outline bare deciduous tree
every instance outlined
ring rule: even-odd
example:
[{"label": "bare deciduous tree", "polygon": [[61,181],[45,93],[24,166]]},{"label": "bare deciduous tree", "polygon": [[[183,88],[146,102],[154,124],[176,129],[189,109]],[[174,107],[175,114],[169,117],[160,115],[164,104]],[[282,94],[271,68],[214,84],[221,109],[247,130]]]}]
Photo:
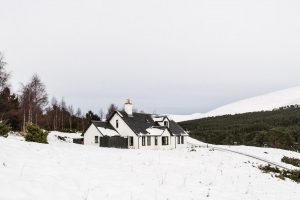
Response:
[{"label": "bare deciduous tree", "polygon": [[108,109],[106,116],[106,119],[109,119],[114,112],[118,110],[117,106],[115,104],[111,104]]},{"label": "bare deciduous tree", "polygon": [[4,88],[8,87],[8,83],[7,83],[10,76],[10,75],[7,71],[6,73],[5,67],[7,63],[4,61],[4,57],[2,53],[0,51],[0,91],[3,91]]},{"label": "bare deciduous tree", "polygon": [[104,114],[103,109],[100,109],[99,114],[100,121],[103,121],[104,119]]},{"label": "bare deciduous tree", "polygon": [[56,130],[57,130],[58,124],[57,125],[58,121],[58,103],[56,98],[54,96],[51,101],[52,109],[54,114],[53,117],[53,129]]},{"label": "bare deciduous tree", "polygon": [[74,110],[72,105],[70,105],[69,107],[68,105],[69,119],[70,130],[72,130],[72,118],[74,114]]},{"label": "bare deciduous tree", "polygon": [[67,110],[66,102],[65,101],[63,97],[60,104],[61,114],[61,128],[63,131],[64,127],[64,117],[65,113]]},{"label": "bare deciduous tree", "polygon": [[[80,108],[78,108],[75,115],[76,115],[77,119],[81,119],[82,117],[82,112]],[[80,123],[81,122],[77,121],[77,130],[80,130]]]},{"label": "bare deciduous tree", "polygon": [[43,109],[48,103],[48,96],[46,92],[46,88],[36,73],[32,78],[30,84],[30,85],[32,89],[33,107],[33,111],[35,115],[35,123],[37,126],[38,122],[38,113],[43,111]]},{"label": "bare deciduous tree", "polygon": [[46,88],[39,77],[35,73],[27,85],[22,85],[21,94],[21,104],[23,111],[23,129],[24,129],[26,121],[26,113],[28,114],[27,118],[27,122],[32,123],[33,121],[33,115],[35,118],[35,124],[38,124],[38,114],[42,115],[43,110],[44,108],[48,103],[48,96],[46,92]]}]

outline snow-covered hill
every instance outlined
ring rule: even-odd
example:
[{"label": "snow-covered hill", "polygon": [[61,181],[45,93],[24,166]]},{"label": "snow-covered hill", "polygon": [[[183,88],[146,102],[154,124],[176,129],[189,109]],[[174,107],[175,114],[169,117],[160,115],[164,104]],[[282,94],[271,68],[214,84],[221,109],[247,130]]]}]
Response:
[{"label": "snow-covered hill", "polygon": [[285,106],[291,105],[300,104],[300,85],[299,87],[295,87],[287,89],[274,92],[259,96],[235,102],[215,109],[209,112],[201,114],[202,113],[198,113],[190,115],[170,115],[171,118],[178,122],[191,120],[205,117],[218,116],[228,114],[234,114],[250,112],[259,111],[266,111]]},{"label": "snow-covered hill", "polygon": [[206,117],[206,114],[198,113],[193,113],[195,114],[187,115],[167,115],[176,122],[188,121],[191,120],[198,119]]},{"label": "snow-covered hill", "polygon": [[[149,200],[162,200],[169,199],[173,200],[192,199],[208,199],[217,200],[221,199],[240,200],[251,200],[255,199],[268,200],[298,200],[300,196],[300,185],[288,180],[282,180],[263,173],[256,167],[263,162],[237,154],[223,151],[217,151],[210,148],[198,148],[190,153],[189,149],[166,151],[114,149],[85,146],[67,143],[57,143],[45,144],[29,143],[16,138],[0,138],[0,200],[37,200],[41,199],[72,200],[114,199],[123,200],[134,200],[138,199]],[[300,158],[299,154],[277,149],[270,149],[236,146],[231,149],[245,151],[258,156],[264,156],[278,163],[283,155],[296,157]],[[188,140],[192,143],[204,144],[193,140]]]}]

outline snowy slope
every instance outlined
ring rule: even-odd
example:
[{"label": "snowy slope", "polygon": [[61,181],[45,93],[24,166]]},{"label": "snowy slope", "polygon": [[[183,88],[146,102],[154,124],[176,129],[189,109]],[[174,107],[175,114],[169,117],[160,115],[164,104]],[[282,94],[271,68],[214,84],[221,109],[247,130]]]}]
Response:
[{"label": "snowy slope", "polygon": [[[163,199],[180,200],[184,199],[241,200],[269,200],[299,200],[300,194],[300,185],[288,180],[284,181],[263,173],[255,167],[263,162],[237,154],[219,151],[213,151],[209,148],[198,148],[196,152],[190,152],[186,149],[169,151],[137,150],[114,149],[85,146],[67,143],[59,143],[45,144],[29,143],[13,138],[7,139],[0,137],[0,200],[37,200],[41,199],[46,200],[84,200],[103,199],[134,200],[139,199],[148,200]],[[278,160],[281,155],[292,155],[299,158],[299,154],[277,149],[270,149],[246,147],[240,147],[244,151],[249,151],[260,156],[267,155],[269,159]],[[188,140],[193,143],[198,141]],[[263,153],[268,150],[268,154]]]},{"label": "snowy slope", "polygon": [[168,116],[176,122],[188,121],[191,120],[198,119],[206,117],[206,115],[201,113],[193,113],[195,114],[187,115],[170,115]]},{"label": "snowy slope", "polygon": [[218,116],[228,114],[234,114],[250,112],[259,111],[266,111],[285,106],[290,105],[300,104],[300,85],[299,87],[295,87],[275,92],[239,101],[220,107],[209,112],[204,114],[198,113],[190,115],[170,115],[171,118],[178,122],[182,121],[186,121],[205,117]]}]

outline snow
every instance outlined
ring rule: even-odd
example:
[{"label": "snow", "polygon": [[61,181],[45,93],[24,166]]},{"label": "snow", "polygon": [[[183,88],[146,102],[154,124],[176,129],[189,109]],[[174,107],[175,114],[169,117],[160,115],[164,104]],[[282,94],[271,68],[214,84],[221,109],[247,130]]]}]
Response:
[{"label": "snow", "polygon": [[193,146],[197,145],[195,146],[200,146],[204,147],[208,145],[208,144],[195,139],[190,137],[187,138],[187,143],[190,145],[195,145]]},{"label": "snow", "polygon": [[20,136],[22,135],[16,132],[11,132],[8,134],[8,138],[11,139],[13,139],[23,141],[25,141],[25,138],[22,136]]},{"label": "snow", "polygon": [[105,136],[111,136],[109,137],[114,136],[118,136],[119,134],[115,131],[111,129],[106,129],[102,127],[97,127],[98,130]]},{"label": "snow", "polygon": [[[185,199],[208,199],[217,200],[221,199],[240,200],[269,200],[299,200],[300,194],[300,185],[290,180],[282,180],[261,172],[256,166],[264,163],[255,159],[233,153],[214,150],[210,148],[196,148],[196,151],[182,150],[144,150],[114,149],[80,145],[68,143],[60,143],[40,144],[21,141],[15,137],[5,138],[0,137],[0,199],[7,200],[47,200],[54,199],[58,200],[109,199],[132,200],[141,199],[145,200],[164,199],[180,200]],[[280,162],[281,155],[290,155],[300,158],[299,154],[277,149],[259,148],[239,146],[223,147],[243,151],[260,156],[265,156],[272,160]],[[187,142],[198,145],[205,144],[190,138]]]},{"label": "snow", "polygon": [[207,113],[208,116],[213,116],[227,114],[233,114],[250,112],[259,111],[266,111],[285,106],[291,105],[300,104],[300,85],[299,87],[295,87],[288,89],[270,93],[263,95],[243,100],[218,108]]},{"label": "snow", "polygon": [[169,115],[170,119],[174,120],[176,122],[188,121],[191,120],[198,119],[206,117],[206,115],[201,113],[193,113],[195,114],[187,115]]},{"label": "snow", "polygon": [[161,136],[165,130],[157,128],[152,128],[154,127],[150,128],[146,129],[146,131],[150,134],[148,135],[157,136]]},{"label": "snow", "polygon": [[154,116],[156,115],[152,116],[152,118],[155,122],[159,122],[163,121],[164,117],[160,116]]},{"label": "snow", "polygon": [[251,112],[260,111],[269,111],[281,107],[291,105],[300,104],[300,86],[295,87],[266,94],[246,99],[229,104],[215,109],[206,113],[197,113],[190,115],[169,115],[174,121],[178,122],[192,120],[207,117],[217,116],[229,114],[235,114]]},{"label": "snow", "polygon": [[[56,131],[51,131],[48,135],[48,143],[59,143],[59,142],[63,143],[67,142],[69,143],[73,143],[73,139],[84,138],[81,135],[81,133],[67,133]],[[65,141],[62,141],[62,140],[58,138],[61,137],[65,139]]]},{"label": "snow", "polygon": [[261,158],[272,161],[273,162],[278,163],[283,166],[290,169],[298,169],[298,168],[288,164],[281,162],[282,157],[286,156],[300,159],[300,154],[296,152],[279,149],[273,148],[264,148],[248,146],[231,146],[213,145],[215,146],[224,148],[248,154],[252,154],[260,158]]}]

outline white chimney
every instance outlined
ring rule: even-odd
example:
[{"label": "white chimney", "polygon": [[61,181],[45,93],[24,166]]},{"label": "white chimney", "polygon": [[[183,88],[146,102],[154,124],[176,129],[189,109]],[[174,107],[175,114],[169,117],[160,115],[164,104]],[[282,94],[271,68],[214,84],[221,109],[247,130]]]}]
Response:
[{"label": "white chimney", "polygon": [[127,99],[124,105],[124,109],[127,114],[127,115],[132,116],[133,114],[133,106],[130,100],[131,99]]}]

